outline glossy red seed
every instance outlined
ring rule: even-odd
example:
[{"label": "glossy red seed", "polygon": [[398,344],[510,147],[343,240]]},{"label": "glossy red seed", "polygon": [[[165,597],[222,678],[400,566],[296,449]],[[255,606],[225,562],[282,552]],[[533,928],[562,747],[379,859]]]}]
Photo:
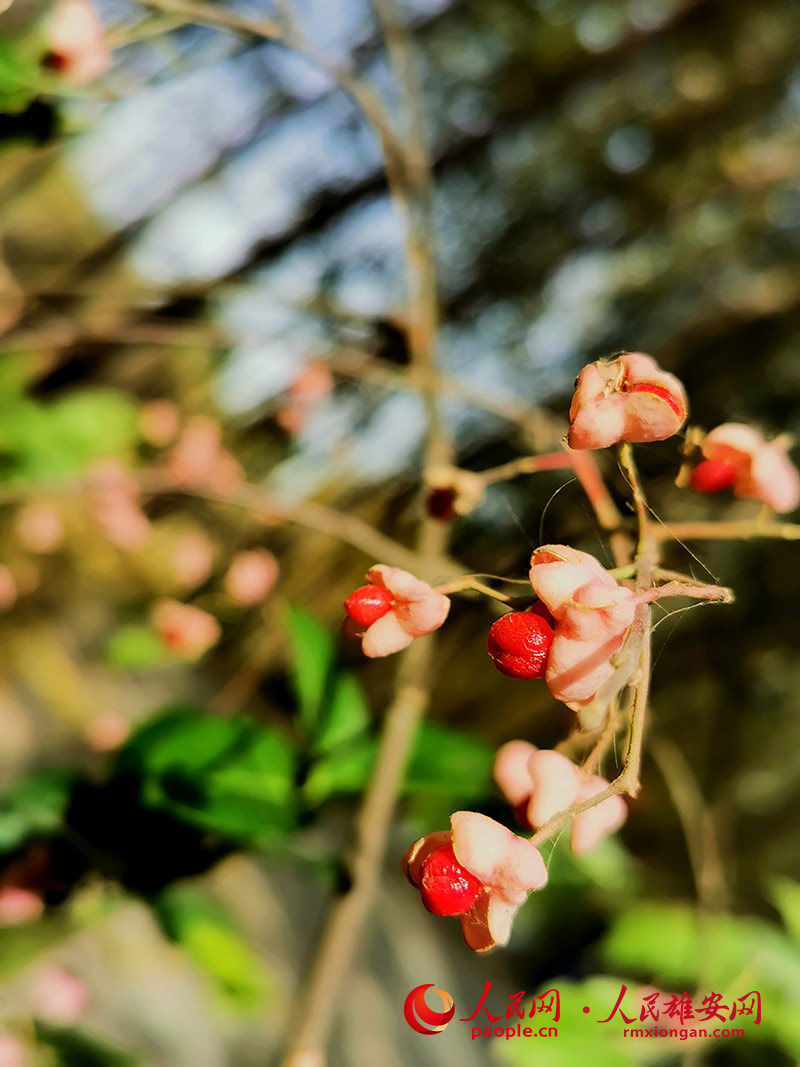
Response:
[{"label": "glossy red seed", "polygon": [[704,493],[716,493],[732,487],[737,479],[737,471],[735,465],[725,460],[702,460],[691,474],[690,483],[692,489]]},{"label": "glossy red seed", "polygon": [[677,416],[684,417],[683,405],[679,397],[663,386],[651,383],[635,383],[624,386],[624,392],[646,392],[658,397],[666,402]]},{"label": "glossy red seed", "polygon": [[546,671],[549,653],[553,638],[553,628],[539,613],[528,611],[510,613],[503,616],[492,625],[487,640],[487,649],[498,670],[506,676],[524,679],[542,678]]},{"label": "glossy red seed", "polygon": [[344,607],[347,615],[362,627],[368,627],[390,611],[393,603],[393,596],[384,586],[366,585],[355,590],[344,602]]},{"label": "glossy red seed", "polygon": [[420,886],[422,902],[428,911],[437,915],[448,916],[459,915],[468,910],[475,901],[483,888],[482,883],[458,863],[451,845],[447,844],[439,847],[429,854],[422,864]]}]

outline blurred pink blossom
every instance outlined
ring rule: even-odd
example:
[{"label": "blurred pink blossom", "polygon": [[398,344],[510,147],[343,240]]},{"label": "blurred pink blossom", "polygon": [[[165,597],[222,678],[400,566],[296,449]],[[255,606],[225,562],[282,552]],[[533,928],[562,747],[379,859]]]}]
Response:
[{"label": "blurred pink blossom", "polygon": [[167,597],[156,602],[151,613],[153,624],[166,646],[177,655],[190,659],[198,659],[217,643],[221,635],[221,629],[216,617],[193,605],[188,605]]},{"label": "blurred pink blossom", "polygon": [[111,66],[111,53],[105,38],[96,10],[90,0],[57,0],[45,21],[44,30],[45,39],[49,52],[46,58],[46,65],[58,72],[69,82],[77,86],[85,85],[102,76]]},{"label": "blurred pink blossom", "polygon": [[136,480],[120,461],[106,458],[94,464],[87,476],[91,512],[102,531],[109,541],[118,547],[128,550],[139,548],[149,537],[151,532],[150,523],[140,507],[140,490]]},{"label": "blurred pink blossom", "polygon": [[17,511],[14,522],[15,533],[21,545],[32,553],[53,553],[61,547],[64,537],[63,523],[59,509],[54,505],[45,501],[35,501],[24,505]]},{"label": "blurred pink blossom", "polygon": [[334,386],[334,378],[328,364],[321,360],[310,360],[286,391],[283,404],[278,410],[275,417],[278,424],[291,436],[296,436],[302,431],[314,409],[330,394]]},{"label": "blurred pink blossom", "polygon": [[104,711],[94,717],[84,730],[84,735],[90,747],[95,751],[104,753],[113,751],[120,747],[127,739],[130,734],[131,728],[130,722],[120,712],[110,711]]},{"label": "blurred pink blossom", "polygon": [[241,468],[231,454],[222,447],[222,435],[219,423],[210,417],[194,416],[187,423],[177,442],[167,456],[167,472],[178,485],[190,488],[203,487],[220,491],[226,491],[237,485],[242,479]]},{"label": "blurred pink blossom", "polygon": [[236,603],[245,607],[260,603],[267,598],[275,586],[279,576],[279,565],[275,556],[268,549],[255,549],[238,553],[233,558],[224,579],[224,587],[227,595]]},{"label": "blurred pink blossom", "polygon": [[21,925],[38,919],[44,911],[44,902],[41,894],[34,889],[24,886],[9,884],[0,884],[0,926],[12,926]]},{"label": "blurred pink blossom", "polygon": [[0,611],[8,611],[16,602],[18,595],[18,591],[17,584],[9,568],[5,564],[0,564]]},{"label": "blurred pink blossom", "polygon": [[174,574],[180,585],[187,589],[192,589],[205,582],[211,573],[214,561],[214,546],[210,538],[201,529],[182,533],[172,549],[171,560]]},{"label": "blurred pink blossom", "polygon": [[180,425],[180,413],[176,404],[170,400],[160,399],[147,402],[140,407],[139,418],[139,425],[142,436],[148,443],[156,447],[164,447],[172,442],[177,435]]},{"label": "blurred pink blossom", "polygon": [[34,976],[30,988],[30,1001],[33,1014],[39,1018],[58,1025],[67,1026],[75,1024],[84,1014],[89,1004],[89,991],[85,982],[60,967],[54,965],[41,968]]},{"label": "blurred pink blossom", "polygon": [[8,1034],[0,1033],[0,1067],[25,1067],[28,1062],[28,1055],[25,1046],[16,1038]]}]

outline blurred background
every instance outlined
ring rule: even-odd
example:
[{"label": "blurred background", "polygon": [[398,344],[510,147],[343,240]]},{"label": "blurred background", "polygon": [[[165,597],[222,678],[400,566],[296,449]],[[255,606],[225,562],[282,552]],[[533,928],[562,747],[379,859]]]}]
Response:
[{"label": "blurred background", "polygon": [[[279,1062],[371,767],[396,663],[367,661],[339,634],[343,600],[377,559],[373,528],[408,549],[417,529],[425,407],[409,365],[403,225],[387,191],[379,147],[353,99],[324,68],[347,67],[371,82],[399,123],[399,95],[369,0],[289,0],[294,44],[190,24],[178,4],[97,3],[111,57],[97,44],[88,80],[67,63],[43,0],[15,0],[0,17],[0,782],[0,1064],[243,1067]],[[443,376],[442,408],[461,466],[476,471],[558,445],[575,374],[586,362],[622,348],[649,352],[687,384],[694,425],[746,420],[772,435],[800,430],[800,11],[794,0],[406,0],[398,8],[417,52],[434,178],[432,212],[441,320],[436,353]],[[656,626],[651,728],[640,795],[621,834],[580,861],[556,845],[549,886],[521,911],[508,949],[476,958],[462,944],[457,924],[428,916],[398,870],[406,846],[463,806],[510,819],[490,780],[493,750],[514,736],[552,747],[574,720],[541,686],[499,676],[483,650],[493,613],[484,601],[458,599],[438,640],[431,713],[415,744],[377,901],[332,1038],[333,1067],[605,1063],[790,1064],[800,1062],[800,881],[797,550],[789,541],[669,543],[666,565],[735,587],[736,605],[665,613]],[[565,541],[612,560],[578,483],[559,470],[493,486],[473,511],[450,522],[450,555],[467,570],[524,578],[532,545]],[[612,1024],[596,1032],[624,983],[673,991],[762,992],[763,1018],[746,1039],[690,1046],[622,1040]],[[411,1032],[401,1012],[409,988],[433,981],[470,1014],[489,978],[493,1014],[504,1015],[508,995],[559,986],[563,1013],[558,1041],[470,1041],[466,1023],[427,1039]],[[750,518],[757,506],[675,488],[680,452],[670,440],[639,450],[652,506],[661,519]],[[287,4],[218,6],[286,27]],[[709,842],[698,878],[684,830]],[[603,471],[621,509],[625,485],[610,463]],[[697,922],[697,880],[714,912]]]}]

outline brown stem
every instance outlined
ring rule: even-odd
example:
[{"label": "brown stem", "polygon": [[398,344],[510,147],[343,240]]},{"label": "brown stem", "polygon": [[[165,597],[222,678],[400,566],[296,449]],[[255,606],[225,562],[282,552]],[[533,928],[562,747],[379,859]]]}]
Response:
[{"label": "brown stem", "polygon": [[419,723],[426,709],[433,664],[433,642],[427,639],[415,642],[406,652],[399,672],[396,696],[385,717],[377,761],[357,819],[355,843],[349,868],[350,888],[335,901],[329,914],[298,1014],[299,1023],[284,1067],[322,1067],[326,1061],[325,1050],[340,996],[378,886],[390,827],[409,752]]},{"label": "brown stem", "polygon": [[728,897],[724,867],[711,816],[690,766],[680,748],[670,740],[659,738],[651,742],[650,751],[660,770],[681,825],[686,842],[693,873],[699,905],[710,912],[725,908]]},{"label": "brown stem", "polygon": [[[414,642],[404,653],[399,670],[396,695],[384,721],[377,761],[358,816],[356,842],[350,866],[351,887],[332,907],[297,1016],[285,1067],[324,1067],[330,1031],[338,1004],[375,896],[386,851],[388,835],[417,727],[427,707],[434,668],[433,638]],[[385,31],[395,70],[409,108],[409,145],[400,147],[404,175],[411,178],[411,187],[398,185],[389,174],[390,160],[385,160],[393,197],[405,223],[409,301],[407,338],[414,371],[419,377],[429,417],[423,468],[423,486],[432,467],[452,462],[452,446],[444,430],[438,404],[439,378],[434,356],[438,315],[434,258],[429,214],[430,194],[430,171],[418,107],[419,93],[410,47],[391,0],[380,0],[379,15]],[[423,513],[418,535],[419,556],[430,566],[444,554],[448,527]]]},{"label": "brown stem", "polygon": [[666,523],[654,528],[654,536],[658,541],[727,540],[756,540],[761,539],[800,540],[800,524],[745,520],[743,521],[705,521]]},{"label": "brown stem", "polygon": [[336,538],[359,549],[374,561],[386,562],[410,570],[426,580],[435,581],[449,575],[463,573],[463,568],[439,555],[424,556],[385,535],[356,516],[338,512],[314,501],[302,500],[287,502],[259,486],[244,483],[225,490],[218,490],[207,487],[177,484],[165,474],[156,470],[147,470],[138,475],[139,483],[145,493],[164,493],[175,492],[221,503],[244,507],[255,512],[261,512],[271,517],[288,521]]}]

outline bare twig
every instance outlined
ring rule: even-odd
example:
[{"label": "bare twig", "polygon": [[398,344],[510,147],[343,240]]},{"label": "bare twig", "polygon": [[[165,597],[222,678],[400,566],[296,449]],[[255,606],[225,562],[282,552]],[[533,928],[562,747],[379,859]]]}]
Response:
[{"label": "bare twig", "polygon": [[653,535],[658,541],[729,540],[749,540],[770,539],[794,541],[800,539],[800,524],[795,524],[769,521],[746,520],[742,521],[705,521],[666,523],[654,528]]},{"label": "bare twig", "polygon": [[[427,707],[433,672],[433,638],[411,644],[401,660],[395,697],[383,725],[376,764],[359,813],[355,846],[349,869],[351,885],[332,907],[297,1015],[285,1067],[323,1067],[332,1022],[376,893],[387,846],[388,834],[417,727]],[[433,466],[450,463],[453,449],[441,422],[438,403],[439,383],[434,351],[438,317],[434,260],[428,211],[430,170],[416,101],[419,91],[412,66],[405,61],[397,72],[403,84],[404,98],[415,102],[409,116],[411,148],[390,142],[401,149],[402,174],[412,176],[412,188],[392,179],[389,171],[393,161],[384,154],[390,190],[406,226],[406,258],[409,286],[407,339],[414,369],[420,379],[429,416],[422,485]],[[441,559],[447,539],[447,526],[423,514],[416,543],[423,562]],[[397,39],[405,33],[389,0],[381,4],[382,16],[391,22],[393,56],[399,47],[404,55],[411,45]]]},{"label": "bare twig", "polygon": [[682,828],[686,842],[700,906],[710,911],[721,910],[726,906],[728,895],[724,867],[712,819],[693,773],[682,751],[674,742],[665,738],[655,738],[648,748],[660,770]]}]

